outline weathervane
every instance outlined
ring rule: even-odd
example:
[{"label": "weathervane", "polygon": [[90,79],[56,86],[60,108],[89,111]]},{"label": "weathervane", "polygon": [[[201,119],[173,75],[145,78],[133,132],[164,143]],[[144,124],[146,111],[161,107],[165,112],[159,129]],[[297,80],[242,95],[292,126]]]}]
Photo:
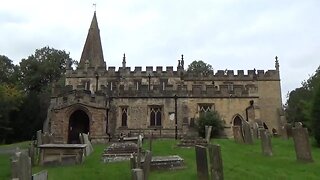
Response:
[{"label": "weathervane", "polygon": [[96,11],[96,3],[93,3],[94,11],[95,13]]}]

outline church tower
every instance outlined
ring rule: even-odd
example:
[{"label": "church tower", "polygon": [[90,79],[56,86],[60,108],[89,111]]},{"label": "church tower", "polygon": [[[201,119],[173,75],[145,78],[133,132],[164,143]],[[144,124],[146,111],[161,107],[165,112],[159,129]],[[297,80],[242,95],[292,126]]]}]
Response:
[{"label": "church tower", "polygon": [[85,44],[83,48],[83,49],[79,65],[79,68],[83,68],[94,67],[95,69],[99,68],[103,68],[106,69],[106,64],[104,60],[102,47],[101,43],[100,32],[98,25],[96,14],[96,12],[94,12],[94,13]]}]

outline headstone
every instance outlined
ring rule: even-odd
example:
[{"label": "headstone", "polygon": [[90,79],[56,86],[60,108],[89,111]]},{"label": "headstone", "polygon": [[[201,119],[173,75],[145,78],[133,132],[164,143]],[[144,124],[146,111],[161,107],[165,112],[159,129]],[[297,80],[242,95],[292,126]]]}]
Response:
[{"label": "headstone", "polygon": [[258,127],[259,129],[258,122],[257,124],[256,122],[252,124],[252,128],[253,136],[254,139],[259,139],[259,132]]},{"label": "headstone", "polygon": [[42,132],[43,131],[39,130],[37,132],[37,145],[41,145],[42,143]]},{"label": "headstone", "polygon": [[242,135],[242,130],[241,126],[234,126],[232,127],[233,129],[233,133],[235,142],[240,143],[240,144],[244,143],[243,134]]},{"label": "headstone", "polygon": [[140,137],[141,137],[139,133],[137,147],[137,167],[139,167],[140,169],[141,165],[141,152],[142,142],[140,141],[142,141]]},{"label": "headstone", "polygon": [[143,165],[144,180],[148,180],[148,178],[150,171],[150,167],[152,156],[152,152],[151,152],[147,150],[146,152],[145,159]]},{"label": "headstone", "polygon": [[295,147],[296,157],[298,161],[307,162],[313,162],[311,151],[311,147],[309,141],[308,131],[307,128],[293,128],[292,130],[294,143]]},{"label": "headstone", "polygon": [[20,180],[30,180],[32,174],[31,167],[31,160],[29,156],[25,153],[17,152],[17,154],[16,152],[12,158],[11,164],[12,170],[12,178],[17,178]]},{"label": "headstone", "polygon": [[271,138],[269,134],[269,132],[268,134],[264,128],[260,128],[259,131],[261,139],[261,146],[263,155],[267,156],[271,156],[273,155],[272,151]]},{"label": "headstone", "polygon": [[130,161],[130,163],[131,169],[135,169],[137,167],[136,164],[136,158],[135,154],[131,154]]},{"label": "headstone", "polygon": [[31,160],[31,163],[33,167],[35,164],[35,149],[36,151],[35,147],[35,143],[33,140],[30,144],[30,147],[28,147],[28,154]]},{"label": "headstone", "polygon": [[281,135],[283,139],[288,140],[288,135],[287,130],[285,125],[281,126]]},{"label": "headstone", "polygon": [[81,144],[84,144],[83,134],[82,136],[83,133],[79,133],[79,139]]},{"label": "headstone", "polygon": [[138,169],[133,169],[131,170],[132,180],[144,180],[143,171],[142,169],[136,168]]},{"label": "headstone", "polygon": [[253,140],[250,126],[248,122],[244,121],[243,120],[242,126],[244,137],[244,142],[247,144],[253,144]]},{"label": "headstone", "polygon": [[91,143],[89,139],[89,136],[87,134],[83,133],[81,133],[82,135],[83,141],[84,143],[82,144],[87,144],[86,149],[86,156],[88,156],[93,152],[93,148]]},{"label": "headstone", "polygon": [[202,146],[195,145],[196,156],[197,172],[198,179],[201,180],[208,180],[209,178],[208,170],[207,155],[207,151],[206,147]]},{"label": "headstone", "polygon": [[292,126],[291,124],[287,123],[285,126],[288,138],[293,137]]},{"label": "headstone", "polygon": [[295,128],[303,128],[303,124],[300,122],[295,122]]},{"label": "headstone", "polygon": [[41,171],[37,173],[32,175],[32,180],[47,180],[48,178],[48,171],[46,170],[42,170],[44,171]]},{"label": "headstone", "polygon": [[205,134],[206,132],[206,137],[205,138],[208,143],[210,142],[212,127],[213,126],[205,126],[205,132],[206,130]]},{"label": "headstone", "polygon": [[223,172],[223,166],[221,153],[221,149],[220,145],[209,145],[209,150],[210,164],[211,180],[222,180],[224,179]]}]

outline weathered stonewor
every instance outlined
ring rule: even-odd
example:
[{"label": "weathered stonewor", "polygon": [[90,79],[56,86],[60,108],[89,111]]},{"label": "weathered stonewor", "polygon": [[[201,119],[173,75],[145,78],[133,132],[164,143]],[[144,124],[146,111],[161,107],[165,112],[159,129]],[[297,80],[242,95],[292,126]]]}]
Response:
[{"label": "weathered stonewor", "polygon": [[102,158],[104,162],[113,162],[129,160],[131,156],[133,153],[137,154],[138,145],[136,143],[130,142],[118,142],[112,144],[107,148],[104,151]]},{"label": "weathered stonewor", "polygon": [[83,140],[83,144],[87,144],[86,149],[86,156],[88,156],[93,152],[93,148],[91,143],[89,139],[89,136],[88,135],[84,133],[80,133],[80,136],[83,138],[79,138]]},{"label": "weathered stonewor", "polygon": [[37,133],[37,145],[41,145],[42,143],[42,130],[38,130]]},{"label": "weathered stonewor", "polygon": [[295,122],[294,126],[295,124],[295,128],[303,128],[303,124],[300,122]]},{"label": "weathered stonewor", "polygon": [[251,131],[251,128],[248,122],[244,121],[243,120],[242,126],[244,137],[244,142],[247,144],[253,144],[253,139]]},{"label": "weathered stonewor", "polygon": [[31,178],[32,173],[31,164],[31,160],[29,156],[26,153],[22,152],[16,152],[13,156],[11,162],[11,171],[12,179],[17,178],[20,180],[30,180]]},{"label": "weathered stonewor", "polygon": [[242,127],[240,126],[233,126],[232,129],[233,129],[233,133],[235,142],[240,143],[240,144],[244,143],[244,140],[242,131]]},{"label": "weathered stonewor", "polygon": [[152,156],[152,152],[148,150],[147,149],[144,161],[143,166],[144,180],[148,180],[148,178],[150,171],[150,167]]},{"label": "weathered stonewor", "polygon": [[131,172],[131,176],[132,178],[130,179],[135,180],[144,180],[144,175],[143,170],[139,168],[134,168],[136,169],[132,169]]},{"label": "weathered stonewor", "polygon": [[198,179],[201,180],[209,180],[208,166],[207,157],[207,148],[203,146],[196,145],[195,147],[196,155],[197,173]]},{"label": "weathered stonewor", "polygon": [[296,157],[298,161],[307,162],[313,162],[311,151],[311,147],[309,141],[309,137],[307,128],[293,128],[292,130],[294,143],[296,155]]},{"label": "weathered stonewor", "polygon": [[221,149],[220,145],[213,145],[211,144],[207,147],[209,147],[210,167],[211,176],[211,180],[222,180],[224,179],[223,170],[223,164],[222,160]]},{"label": "weathered stonewor", "polygon": [[[152,170],[170,170],[183,169],[184,167],[184,159],[177,155],[172,155],[168,156],[153,156],[151,161],[150,168]],[[142,160],[141,163],[144,164],[144,160]]]},{"label": "weathered stonewor", "polygon": [[260,127],[259,131],[261,139],[261,146],[263,155],[267,156],[271,156],[273,155],[272,148],[271,139],[270,135],[265,129],[261,128]]},{"label": "weathered stonewor", "polygon": [[28,154],[31,160],[31,163],[33,167],[35,164],[35,156],[36,150],[35,145],[35,141],[31,141],[30,146],[28,148]]},{"label": "weathered stonewor", "polygon": [[42,134],[42,139],[41,137],[42,141],[42,144],[53,144],[54,142],[52,134],[50,134],[47,132],[46,132]]},{"label": "weathered stonewor", "polygon": [[213,126],[205,126],[205,138],[208,144],[210,142],[212,127]]},{"label": "weathered stonewor", "polygon": [[32,180],[47,180],[48,178],[48,171],[46,170],[42,170],[44,171],[41,171],[37,173],[32,175]]}]

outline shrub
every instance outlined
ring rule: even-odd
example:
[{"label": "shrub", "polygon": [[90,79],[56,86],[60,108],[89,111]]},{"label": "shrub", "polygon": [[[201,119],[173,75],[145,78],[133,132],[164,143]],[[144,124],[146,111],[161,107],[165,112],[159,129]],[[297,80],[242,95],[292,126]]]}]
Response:
[{"label": "shrub", "polygon": [[199,118],[198,119],[198,130],[199,134],[201,137],[205,137],[205,126],[212,126],[211,137],[215,137],[219,135],[220,131],[224,129],[223,123],[220,116],[217,111],[213,111],[211,112],[201,113]]},{"label": "shrub", "polygon": [[315,96],[314,96],[312,109],[311,114],[313,127],[313,131],[316,142],[319,147],[320,145],[320,85],[319,85],[315,92]]}]

